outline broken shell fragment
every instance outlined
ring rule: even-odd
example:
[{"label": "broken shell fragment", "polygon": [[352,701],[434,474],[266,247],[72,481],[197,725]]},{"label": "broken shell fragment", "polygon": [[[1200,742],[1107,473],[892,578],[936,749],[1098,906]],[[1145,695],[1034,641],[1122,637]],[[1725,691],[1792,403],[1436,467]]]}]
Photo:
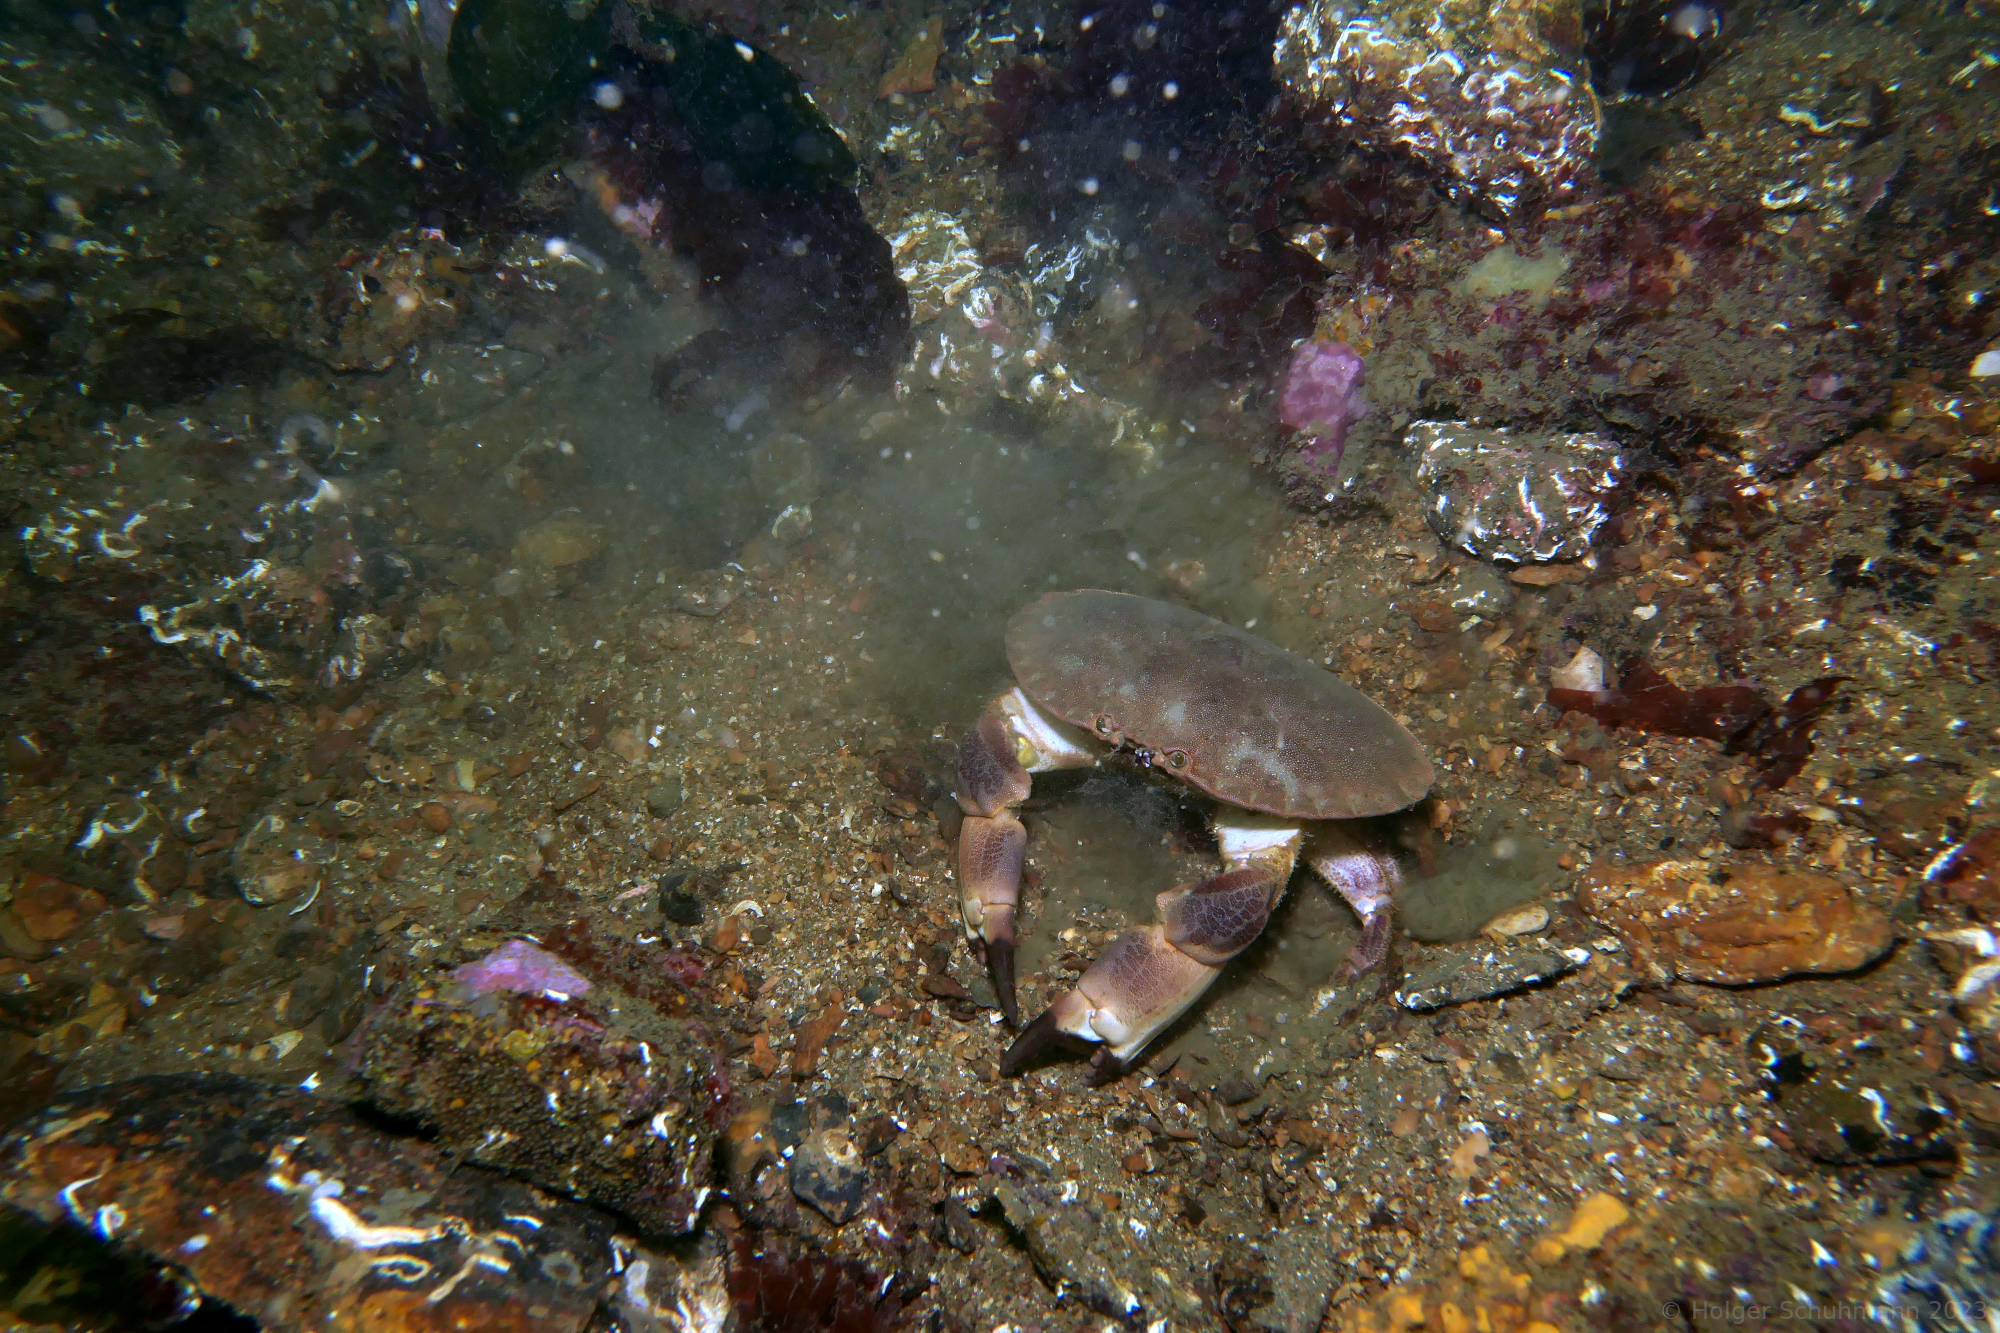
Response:
[{"label": "broken shell fragment", "polygon": [[1551,671],[1549,681],[1551,688],[1591,691],[1605,690],[1604,662],[1601,656],[1588,647],[1581,647],[1567,664]]},{"label": "broken shell fragment", "polygon": [[1483,933],[1498,937],[1509,937],[1536,933],[1546,928],[1550,920],[1550,913],[1544,904],[1537,902],[1523,905],[1496,916],[1483,927]]}]

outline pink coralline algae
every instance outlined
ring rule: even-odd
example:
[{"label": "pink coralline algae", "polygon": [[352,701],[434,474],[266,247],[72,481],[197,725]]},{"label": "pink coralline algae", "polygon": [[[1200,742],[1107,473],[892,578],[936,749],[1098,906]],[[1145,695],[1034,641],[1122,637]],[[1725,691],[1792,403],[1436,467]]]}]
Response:
[{"label": "pink coralline algae", "polygon": [[480,959],[455,969],[451,977],[471,997],[499,991],[527,994],[552,992],[566,997],[587,993],[592,985],[581,973],[553,954],[528,941],[516,938]]},{"label": "pink coralline algae", "polygon": [[1309,340],[1296,349],[1280,394],[1279,415],[1283,425],[1312,437],[1302,450],[1308,460],[1324,461],[1328,467],[1339,463],[1348,427],[1366,415],[1369,406],[1360,393],[1367,367],[1360,355],[1346,343]]}]

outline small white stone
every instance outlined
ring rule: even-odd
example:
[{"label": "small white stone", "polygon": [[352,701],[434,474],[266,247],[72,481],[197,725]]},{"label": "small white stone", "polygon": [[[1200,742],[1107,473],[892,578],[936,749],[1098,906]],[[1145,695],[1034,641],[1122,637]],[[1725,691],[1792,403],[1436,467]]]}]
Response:
[{"label": "small white stone", "polygon": [[1968,372],[1971,377],[1987,377],[2000,376],[2000,348],[1993,348],[1983,352],[1974,359]]}]

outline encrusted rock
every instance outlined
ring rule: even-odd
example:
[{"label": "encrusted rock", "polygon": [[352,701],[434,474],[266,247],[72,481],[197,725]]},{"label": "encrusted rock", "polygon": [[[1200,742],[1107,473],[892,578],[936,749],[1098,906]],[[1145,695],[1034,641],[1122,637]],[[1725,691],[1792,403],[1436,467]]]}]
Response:
[{"label": "encrusted rock", "polygon": [[1989,1207],[1986,1211],[1957,1207],[1922,1226],[1897,1250],[1887,1272],[1876,1282],[1875,1293],[1880,1302],[1878,1319],[1884,1327],[1920,1328],[1938,1312],[1991,1308],[1991,1294],[2000,1288],[2000,1215]]},{"label": "encrusted rock", "polygon": [[1950,1158],[1959,1124],[1955,1109],[1928,1086],[1928,1075],[1906,1058],[1907,1052],[1858,1051],[1855,1055],[1813,1057],[1798,1050],[1780,1028],[1765,1027],[1751,1037],[1751,1057],[1761,1064],[1793,1147],[1813,1160],[1834,1165],[1887,1164]]},{"label": "encrusted rock", "polygon": [[793,1194],[838,1227],[851,1220],[860,1212],[868,1183],[868,1171],[854,1142],[844,1125],[818,1127],[805,1134],[790,1162],[789,1179]]},{"label": "encrusted rock", "polygon": [[314,308],[307,344],[331,365],[342,370],[383,370],[420,339],[450,331],[470,304],[470,277],[489,261],[489,256],[448,244],[439,232],[411,230],[397,232],[371,256],[349,261],[327,275],[321,299]]},{"label": "encrusted rock", "polygon": [[400,989],[370,1018],[361,1038],[361,1068],[374,1100],[387,1110],[435,1125],[441,1145],[468,1160],[514,1172],[538,1183],[615,1209],[654,1232],[677,1235],[693,1228],[713,1187],[715,1132],[726,1119],[726,1090],[711,1049],[693,1025],[598,975],[586,977],[572,962],[523,939],[448,973],[419,976]]},{"label": "encrusted rock", "polygon": [[475,1327],[502,1333],[564,1333],[589,1327],[612,1268],[611,1228],[607,1218],[495,1173],[463,1168],[430,1143],[384,1133],[339,1104],[226,1076],[148,1077],[65,1094],[0,1140],[0,1201],[54,1224],[83,1221],[130,1251],[176,1265],[198,1289],[273,1332],[369,1327],[428,1333]]},{"label": "encrusted rock", "polygon": [[899,230],[888,237],[897,264],[897,275],[909,291],[912,324],[924,325],[964,300],[981,277],[983,266],[977,250],[960,220],[940,211],[918,210],[904,219]]},{"label": "encrusted rock", "polygon": [[1592,868],[1577,884],[1577,902],[1592,918],[1618,933],[1630,950],[1635,969],[1661,983],[1678,978],[1721,984],[1766,982],[1797,974],[1840,972],[1855,969],[1882,955],[1895,940],[1889,917],[1830,876],[1751,863],[1716,867],[1700,861],[1664,861],[1639,864],[1611,863]]},{"label": "encrusted rock", "polygon": [[1592,181],[1600,112],[1586,74],[1571,49],[1581,29],[1576,7],[1557,0],[1504,0],[1489,7],[1312,0],[1285,15],[1274,52],[1277,77],[1294,101],[1348,133],[1383,147],[1401,147],[1452,183],[1458,193],[1504,217],[1535,201],[1565,198]]},{"label": "encrusted rock", "polygon": [[1425,517],[1438,537],[1479,558],[1516,563],[1579,559],[1586,551],[1592,536],[1609,516],[1608,501],[1620,483],[1626,463],[1616,444],[1597,435],[1518,431],[1504,427],[1485,428],[1463,422],[1419,421],[1410,425],[1405,443],[1420,455],[1415,478],[1426,494]]},{"label": "encrusted rock", "polygon": [[1000,1183],[995,1191],[1009,1225],[1022,1237],[1034,1264],[1060,1296],[1076,1299],[1097,1312],[1119,1320],[1138,1321],[1148,1308],[1140,1292],[1149,1263],[1118,1226],[1078,1199],[1074,1185],[1059,1189],[1024,1180]]}]

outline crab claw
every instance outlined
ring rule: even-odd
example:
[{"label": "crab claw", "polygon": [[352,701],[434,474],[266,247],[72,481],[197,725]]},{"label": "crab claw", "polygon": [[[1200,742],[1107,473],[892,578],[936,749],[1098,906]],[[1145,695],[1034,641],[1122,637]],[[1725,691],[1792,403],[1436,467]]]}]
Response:
[{"label": "crab claw", "polygon": [[[1065,1002],[1077,998],[1077,991],[1071,990],[1024,1029],[1002,1057],[998,1067],[1001,1077],[1015,1077],[1038,1057],[1054,1047],[1084,1045],[1071,1029],[1061,1025],[1066,1021],[1058,1011],[1065,1008]],[[1098,1045],[1092,1054],[1086,1081],[1089,1086],[1100,1086],[1113,1081],[1127,1070],[1129,1062],[1118,1057],[1110,1046]]]},{"label": "crab claw", "polygon": [[1308,843],[1304,855],[1312,870],[1352,907],[1360,921],[1361,935],[1342,969],[1342,980],[1351,981],[1378,966],[1389,952],[1392,895],[1402,884],[1401,870],[1393,854],[1372,845],[1352,826],[1341,824],[1324,824]]},{"label": "crab claw", "polygon": [[1077,982],[1021,1033],[1000,1062],[1002,1074],[1015,1073],[1061,1035],[1103,1044],[1093,1057],[1092,1082],[1101,1083],[1116,1077],[1152,1039],[1197,1000],[1220,973],[1224,964],[1260,935],[1283,880],[1265,867],[1232,871],[1157,895],[1161,923],[1119,935]]},{"label": "crab claw", "polygon": [[1062,1042],[1064,1035],[1063,1029],[1059,1027],[1057,1008],[1053,1006],[1046,1010],[1018,1034],[999,1062],[999,1074],[1004,1077],[1016,1076],[1035,1058],[1049,1048]]},{"label": "crab claw", "polygon": [[1025,827],[1005,811],[993,817],[967,815],[961,829],[959,855],[961,898],[968,938],[982,954],[991,974],[1003,1013],[1010,1025],[1018,1026],[1019,1018],[1014,992],[1015,915],[1026,841]]},{"label": "crab claw", "polygon": [[1002,1012],[1010,1026],[1019,1027],[1014,974],[1016,912],[1026,848],[1026,830],[1013,811],[1031,794],[1031,771],[1093,764],[1096,758],[1069,727],[1043,714],[1016,689],[996,700],[961,742],[957,798],[966,816],[961,827],[958,862],[962,913],[968,940],[988,966]]}]

